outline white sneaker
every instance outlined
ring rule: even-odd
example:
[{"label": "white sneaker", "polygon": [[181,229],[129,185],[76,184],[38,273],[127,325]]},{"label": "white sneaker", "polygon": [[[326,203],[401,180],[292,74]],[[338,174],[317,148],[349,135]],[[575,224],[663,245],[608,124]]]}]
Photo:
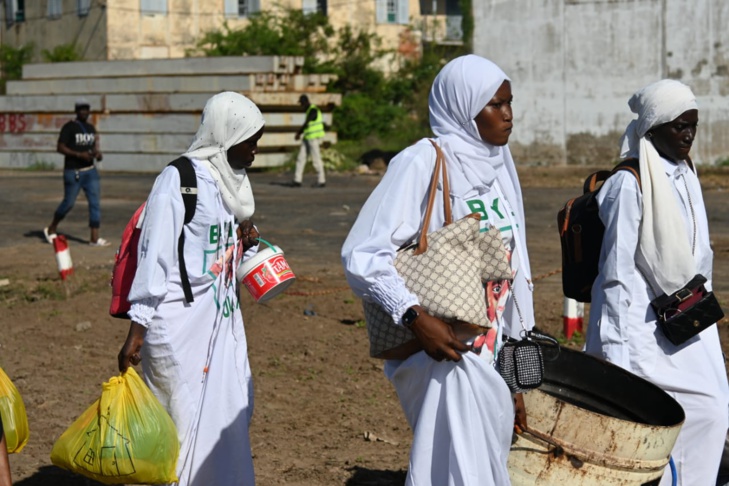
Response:
[{"label": "white sneaker", "polygon": [[46,227],[43,229],[43,233],[47,242],[50,244],[53,244],[53,240],[56,238],[56,234],[50,234],[48,231],[48,227]]},{"label": "white sneaker", "polygon": [[93,247],[103,247],[110,246],[110,242],[107,240],[103,238],[98,238],[96,242],[89,242],[89,245]]}]

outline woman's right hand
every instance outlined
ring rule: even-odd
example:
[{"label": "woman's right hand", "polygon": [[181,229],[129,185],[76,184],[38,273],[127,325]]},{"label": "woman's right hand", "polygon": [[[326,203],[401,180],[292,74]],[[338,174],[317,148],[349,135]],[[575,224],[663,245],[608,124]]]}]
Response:
[{"label": "woman's right hand", "polygon": [[141,361],[140,352],[143,344],[147,329],[142,325],[132,321],[130,325],[129,333],[125,342],[118,355],[118,365],[120,373],[124,373],[130,365],[138,365]]},{"label": "woman's right hand", "polygon": [[437,361],[445,360],[459,362],[462,358],[461,353],[469,352],[469,346],[458,340],[451,326],[439,319],[435,317],[428,315],[422,307],[418,306],[417,308],[419,315],[409,328],[414,334],[428,356]]}]

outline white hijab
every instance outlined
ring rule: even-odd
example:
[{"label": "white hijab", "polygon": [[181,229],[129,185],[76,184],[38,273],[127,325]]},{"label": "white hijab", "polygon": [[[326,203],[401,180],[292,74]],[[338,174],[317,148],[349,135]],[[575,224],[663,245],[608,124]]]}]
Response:
[{"label": "white hijab", "polygon": [[[450,164],[459,165],[469,184],[482,194],[490,189],[497,178],[501,178],[499,186],[504,191],[504,195],[515,214],[519,231],[514,233],[520,260],[519,266],[528,281],[531,276],[524,234],[525,222],[522,194],[515,165],[508,146],[496,146],[483,142],[474,119],[494,96],[504,81],[510,81],[506,74],[495,64],[489,60],[475,55],[464,55],[447,63],[436,77],[430,92],[429,107],[431,129],[436,134]],[[459,174],[451,172],[448,177],[455,177]]]},{"label": "white hijab", "polygon": [[665,79],[646,86],[635,93],[628,102],[632,112],[637,114],[638,118],[630,122],[621,140],[621,158],[639,158],[643,207],[643,217],[640,232],[639,250],[656,285],[666,294],[670,294],[683,287],[696,273],[695,264],[688,239],[680,237],[683,233],[677,230],[685,225],[665,172],[661,157],[646,135],[654,127],[673,121],[688,110],[699,109],[696,100],[690,88],[679,81]]},{"label": "white hijab", "polygon": [[240,222],[249,218],[253,215],[255,208],[254,200],[249,180],[245,170],[233,170],[228,163],[227,150],[255,135],[265,124],[262,114],[256,105],[245,96],[232,92],[224,92],[211,97],[207,102],[203,111],[201,123],[194,140],[184,156],[200,160],[208,168],[220,191],[224,202]]},{"label": "white hijab", "polygon": [[430,91],[429,102],[430,123],[432,131],[438,136],[449,158],[458,161],[467,177],[474,187],[483,186],[488,189],[496,178],[498,170],[504,165],[507,159],[513,164],[508,146],[499,147],[488,144],[481,139],[474,119],[493,97],[503,82],[509,80],[505,73],[494,63],[484,58],[474,55],[465,55],[450,61],[438,74]]}]

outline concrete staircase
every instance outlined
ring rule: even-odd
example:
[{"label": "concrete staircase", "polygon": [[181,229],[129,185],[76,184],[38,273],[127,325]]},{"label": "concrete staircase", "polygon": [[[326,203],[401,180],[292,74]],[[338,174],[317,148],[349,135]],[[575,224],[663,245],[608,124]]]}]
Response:
[{"label": "concrete staircase", "polygon": [[[332,110],[341,103],[341,95],[325,93],[326,85],[336,77],[328,74],[302,75],[303,57],[251,56],[36,64],[24,65],[22,80],[7,82],[7,96],[0,96],[0,168],[24,168],[52,163],[59,169],[63,167],[63,157],[55,151],[60,128],[75,116],[73,112],[75,100],[82,97],[89,101],[92,113],[89,120],[99,131],[104,170],[157,172],[187,149],[197,129],[204,104],[213,95],[222,91],[237,91],[251,98],[261,109],[266,120],[266,133],[259,144],[260,152],[253,167],[273,167],[283,165],[299,145],[294,136],[306,117],[298,104],[298,96],[305,93],[322,111],[328,129],[332,123]],[[328,131],[324,142],[336,143],[336,134]]]}]

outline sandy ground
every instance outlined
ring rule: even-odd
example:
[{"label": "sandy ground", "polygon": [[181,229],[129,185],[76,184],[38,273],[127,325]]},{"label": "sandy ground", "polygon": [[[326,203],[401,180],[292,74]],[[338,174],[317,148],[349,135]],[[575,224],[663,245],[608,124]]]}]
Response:
[{"label": "sandy ground", "polygon": [[[366,197],[378,181],[376,176],[331,175],[325,189],[283,187],[290,175],[260,173],[252,175],[257,203],[256,221],[264,237],[283,248],[299,280],[289,293],[260,306],[247,295],[241,296],[256,394],[255,410],[251,434],[258,485],[403,485],[411,433],[392,388],[382,374],[383,362],[368,358],[368,343],[360,303],[347,288],[339,258],[339,248]],[[65,287],[59,278],[52,248],[43,239],[41,229],[49,222],[62,194],[60,173],[0,171],[0,280],[9,279],[9,285],[0,286],[0,364],[17,385],[25,401],[31,428],[31,440],[23,452],[11,456],[12,475],[18,486],[42,485],[79,486],[94,483],[52,467],[49,456],[52,445],[68,425],[99,396],[101,384],[116,373],[116,355],[126,335],[128,323],[108,317],[110,271],[123,226],[151,188],[153,175],[103,173],[103,235],[114,243],[110,248],[88,248],[87,208],[83,197],[59,230],[69,237],[76,274]],[[521,170],[527,217],[528,242],[536,284],[535,296],[537,321],[542,328],[558,336],[562,326],[562,304],[559,247],[555,214],[567,198],[574,196],[590,169],[573,167],[559,169],[533,168]],[[715,253],[715,289],[721,302],[729,303],[729,218],[725,190],[729,185],[729,171],[708,171],[703,177]],[[720,332],[727,343],[725,321]]]}]

